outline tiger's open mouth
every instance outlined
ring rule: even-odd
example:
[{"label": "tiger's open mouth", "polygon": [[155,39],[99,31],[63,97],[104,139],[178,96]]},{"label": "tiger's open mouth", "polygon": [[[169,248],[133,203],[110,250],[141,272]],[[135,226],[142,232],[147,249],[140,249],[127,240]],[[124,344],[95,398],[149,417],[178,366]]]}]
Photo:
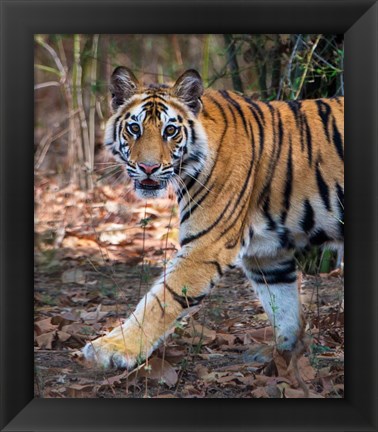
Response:
[{"label": "tiger's open mouth", "polygon": [[165,188],[166,184],[166,182],[162,181],[158,182],[151,179],[146,179],[141,181],[137,180],[135,181],[135,185],[136,189],[151,190],[157,190]]}]

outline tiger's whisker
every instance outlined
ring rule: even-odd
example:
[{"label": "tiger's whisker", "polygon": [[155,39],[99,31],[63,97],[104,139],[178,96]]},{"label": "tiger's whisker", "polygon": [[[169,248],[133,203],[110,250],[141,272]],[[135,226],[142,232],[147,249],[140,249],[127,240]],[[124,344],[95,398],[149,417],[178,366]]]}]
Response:
[{"label": "tiger's whisker", "polygon": [[187,175],[197,182],[199,184],[204,188],[210,193],[215,193],[210,189],[208,188],[196,178],[186,171],[184,167],[183,170],[185,173]]}]

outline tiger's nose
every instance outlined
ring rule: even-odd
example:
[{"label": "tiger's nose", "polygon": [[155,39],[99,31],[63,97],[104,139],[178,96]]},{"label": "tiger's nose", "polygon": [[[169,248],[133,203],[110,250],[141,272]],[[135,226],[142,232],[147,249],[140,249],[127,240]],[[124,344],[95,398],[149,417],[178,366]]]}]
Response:
[{"label": "tiger's nose", "polygon": [[158,170],[160,168],[161,164],[150,164],[138,163],[138,165],[141,169],[141,170],[147,174],[152,174]]}]

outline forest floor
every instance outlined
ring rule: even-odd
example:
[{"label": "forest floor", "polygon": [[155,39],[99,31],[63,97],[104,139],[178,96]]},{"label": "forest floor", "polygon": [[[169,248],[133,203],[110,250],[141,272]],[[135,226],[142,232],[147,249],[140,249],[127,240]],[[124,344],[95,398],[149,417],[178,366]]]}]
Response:
[{"label": "forest floor", "polygon": [[[101,369],[85,364],[79,352],[86,342],[106,333],[126,318],[178,248],[177,212],[172,198],[147,204],[137,201],[121,186],[98,186],[89,194],[70,188],[61,189],[49,180],[40,178],[36,180],[35,249],[35,325],[35,396],[43,398],[139,398],[143,397],[174,398],[302,398],[303,393],[292,367],[287,368],[281,356],[274,350],[272,363],[253,362],[253,351],[256,344],[271,346],[274,340],[272,328],[260,304],[241,270],[235,269],[226,273],[202,304],[193,308],[168,337],[165,343],[147,361],[131,371]],[[298,361],[298,369],[313,398],[343,398],[344,391],[344,285],[342,276],[337,271],[315,276],[301,275],[300,292],[307,321],[306,333],[310,336],[309,351]]]}]

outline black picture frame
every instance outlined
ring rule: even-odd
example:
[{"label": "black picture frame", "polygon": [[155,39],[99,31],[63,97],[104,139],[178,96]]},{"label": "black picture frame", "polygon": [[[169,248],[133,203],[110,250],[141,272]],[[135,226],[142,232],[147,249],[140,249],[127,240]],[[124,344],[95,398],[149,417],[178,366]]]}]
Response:
[{"label": "black picture frame", "polygon": [[[290,431],[377,431],[377,244],[377,166],[377,80],[378,6],[376,1],[347,0],[241,1],[169,1],[163,0],[115,1],[111,0],[43,1],[32,0],[26,1],[1,0],[1,147],[1,232],[1,313],[1,431]],[[345,33],[346,153],[346,232],[345,255],[346,352],[345,372],[346,394],[344,399],[332,400],[309,399],[287,400],[158,399],[154,400],[118,399],[33,399],[33,182],[33,33],[90,33]]]}]

